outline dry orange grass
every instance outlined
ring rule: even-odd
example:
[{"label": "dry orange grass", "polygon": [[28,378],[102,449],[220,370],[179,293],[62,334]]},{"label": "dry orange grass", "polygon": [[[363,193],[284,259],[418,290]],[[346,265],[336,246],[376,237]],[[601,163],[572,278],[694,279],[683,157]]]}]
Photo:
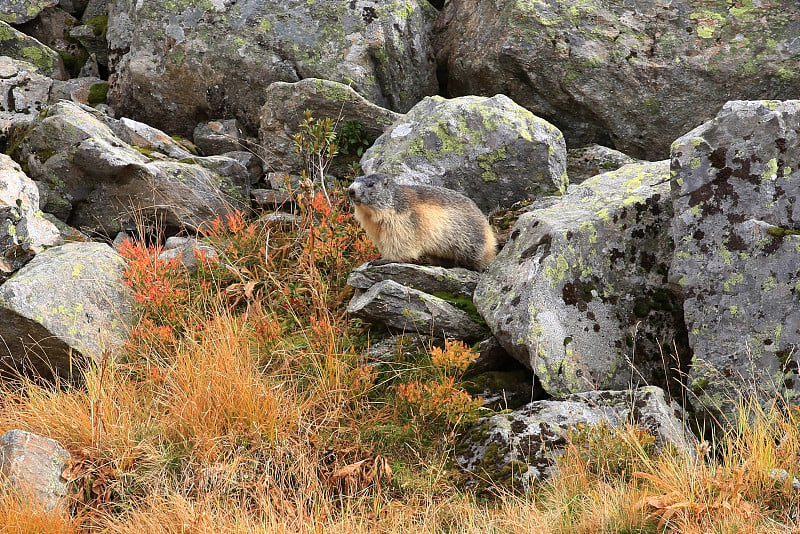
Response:
[{"label": "dry orange grass", "polygon": [[67,517],[64,513],[57,511],[48,511],[8,490],[0,492],[0,532],[7,534],[78,534],[82,529],[83,517]]},{"label": "dry orange grass", "polygon": [[237,439],[247,439],[248,435],[262,441],[266,447],[280,435],[295,434],[298,419],[291,393],[266,380],[259,367],[257,346],[244,317],[236,318],[222,315],[207,324],[201,332],[191,332],[180,344],[173,358],[156,379],[160,383],[154,398],[155,409],[167,438],[173,441],[190,443],[193,451],[201,458],[213,459],[221,454],[220,448],[230,447]]}]

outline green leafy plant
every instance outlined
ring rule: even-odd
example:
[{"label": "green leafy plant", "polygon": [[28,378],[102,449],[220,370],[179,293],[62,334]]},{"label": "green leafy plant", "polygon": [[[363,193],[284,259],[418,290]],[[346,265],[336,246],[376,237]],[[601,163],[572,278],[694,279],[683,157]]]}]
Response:
[{"label": "green leafy plant", "polygon": [[299,125],[299,132],[292,136],[296,153],[300,155],[304,162],[304,167],[301,171],[301,176],[313,184],[318,182],[323,193],[329,204],[332,202],[326,188],[325,177],[333,159],[338,153],[337,135],[334,126],[334,121],[330,118],[317,119],[312,116],[312,111],[307,109],[304,113],[304,118]]},{"label": "green leafy plant", "polygon": [[376,138],[370,135],[359,121],[352,120],[343,122],[338,132],[339,152],[344,155],[362,156],[365,150],[370,147]]}]

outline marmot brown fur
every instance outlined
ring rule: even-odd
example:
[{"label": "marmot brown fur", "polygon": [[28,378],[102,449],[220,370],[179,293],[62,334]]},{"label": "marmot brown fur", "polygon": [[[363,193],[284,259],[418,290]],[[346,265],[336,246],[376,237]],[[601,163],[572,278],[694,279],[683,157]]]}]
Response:
[{"label": "marmot brown fur", "polygon": [[448,188],[420,185],[400,185],[384,174],[371,174],[356,178],[347,191],[355,206],[355,217],[379,250],[383,260],[395,262],[414,262],[425,256],[430,263],[447,266],[460,266],[482,271],[495,257],[497,244],[495,236],[484,215],[471,199]]}]

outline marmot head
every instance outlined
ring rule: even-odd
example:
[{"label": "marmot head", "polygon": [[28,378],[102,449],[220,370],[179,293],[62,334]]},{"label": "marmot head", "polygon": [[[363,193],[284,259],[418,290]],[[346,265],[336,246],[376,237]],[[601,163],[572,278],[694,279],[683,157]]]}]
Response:
[{"label": "marmot head", "polygon": [[356,204],[362,204],[370,206],[377,209],[393,207],[394,201],[393,196],[392,179],[386,175],[378,173],[374,173],[368,175],[357,177],[348,188],[348,194],[351,200]]}]

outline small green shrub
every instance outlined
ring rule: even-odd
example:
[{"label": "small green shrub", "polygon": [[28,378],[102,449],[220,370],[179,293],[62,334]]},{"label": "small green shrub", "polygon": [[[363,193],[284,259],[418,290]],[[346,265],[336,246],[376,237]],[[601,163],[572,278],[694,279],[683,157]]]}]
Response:
[{"label": "small green shrub", "polygon": [[301,170],[301,175],[313,184],[318,183],[329,204],[331,203],[325,184],[325,177],[333,159],[338,154],[337,135],[334,129],[334,123],[331,118],[315,119],[307,108],[304,113],[304,118],[299,125],[299,132],[292,136],[296,153],[302,157],[305,168]]},{"label": "small green shrub", "polygon": [[345,155],[362,156],[365,150],[371,146],[375,138],[368,133],[360,122],[354,120],[349,121],[344,121],[338,133],[339,153]]}]

